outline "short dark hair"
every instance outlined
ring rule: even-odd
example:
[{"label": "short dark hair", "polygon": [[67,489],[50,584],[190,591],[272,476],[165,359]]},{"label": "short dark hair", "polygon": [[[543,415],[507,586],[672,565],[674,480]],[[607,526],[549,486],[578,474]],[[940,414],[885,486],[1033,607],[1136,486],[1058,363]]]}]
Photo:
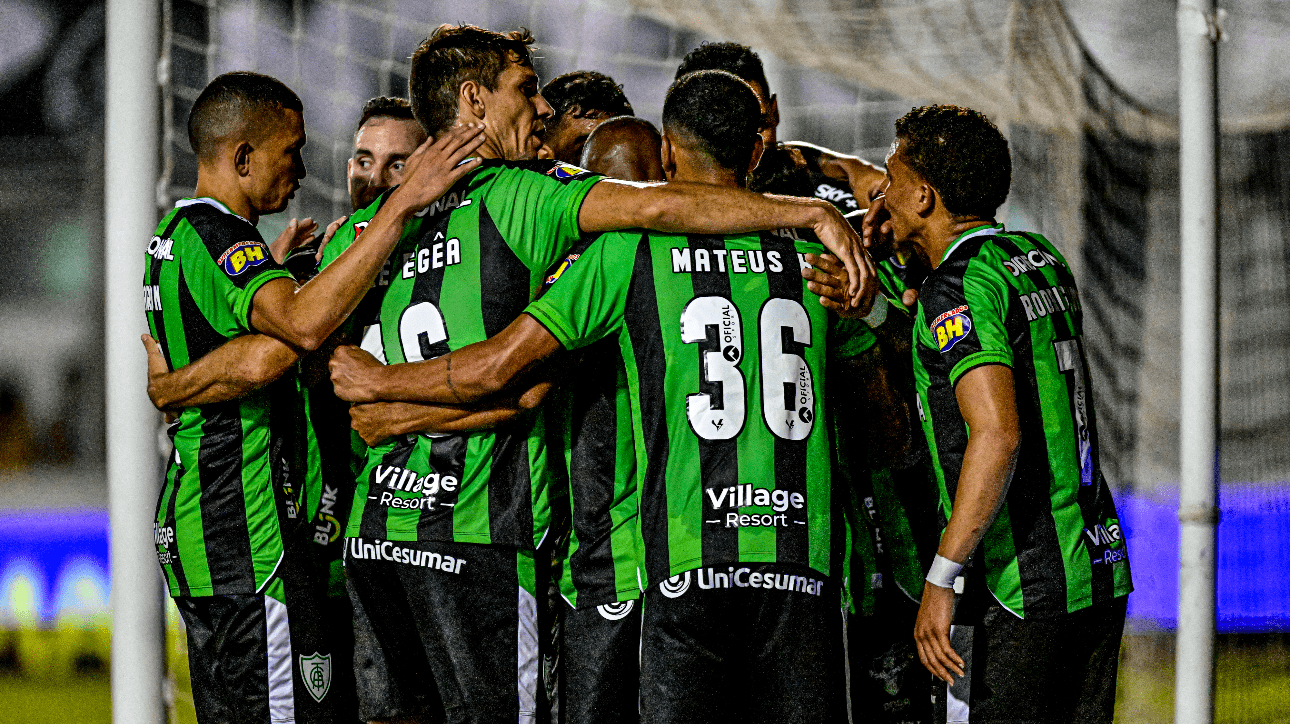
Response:
[{"label": "short dark hair", "polygon": [[[451,126],[458,115],[458,93],[463,82],[474,81],[491,91],[496,91],[498,79],[510,61],[524,66],[532,66],[530,46],[535,40],[525,27],[505,33],[491,31],[475,26],[442,24],[424,40],[412,55],[409,82],[410,99],[413,115],[430,135],[437,135]],[[512,61],[511,54],[518,57]]]},{"label": "short dark hair", "polygon": [[794,153],[798,149],[790,149],[782,143],[778,143],[765,149],[759,162],[749,179],[748,187],[751,191],[802,197],[814,197],[814,189],[809,169],[804,163],[800,163]]},{"label": "short dark hair", "polygon": [[930,105],[915,108],[895,122],[899,157],[936,190],[945,208],[954,216],[990,218],[1008,197],[1012,167],[1007,141],[995,125],[983,114],[972,109],[951,105]]},{"label": "short dark hair", "polygon": [[723,42],[709,43],[705,42],[686,55],[676,72],[675,78],[679,79],[689,73],[705,70],[724,70],[750,83],[757,83],[769,101],[770,92],[762,62],[759,56],[748,46],[732,42]]},{"label": "short dark hair", "polygon": [[541,94],[554,112],[547,126],[553,126],[561,120],[566,113],[573,113],[574,117],[581,117],[594,112],[604,113],[607,117],[634,116],[633,108],[623,92],[623,86],[615,83],[610,76],[594,71],[580,70],[564,74],[553,79],[541,89]]},{"label": "short dark hair", "polygon": [[740,172],[747,170],[762,124],[760,108],[755,94],[746,82],[728,72],[717,70],[706,70],[687,74],[673,83],[666,95],[662,115],[665,131],[680,130],[691,138],[723,168]]},{"label": "short dark hair", "polygon": [[270,76],[248,71],[235,71],[216,76],[201,92],[191,108],[187,127],[190,145],[199,159],[210,157],[220,142],[249,128],[256,129],[263,126],[256,119],[266,113],[278,113],[287,110],[303,113],[303,105],[298,95],[282,82]]},{"label": "short dark hair", "polygon": [[363,105],[360,120],[355,130],[355,134],[373,118],[391,118],[411,121],[415,120],[410,103],[407,99],[387,96],[379,96],[370,99]]}]

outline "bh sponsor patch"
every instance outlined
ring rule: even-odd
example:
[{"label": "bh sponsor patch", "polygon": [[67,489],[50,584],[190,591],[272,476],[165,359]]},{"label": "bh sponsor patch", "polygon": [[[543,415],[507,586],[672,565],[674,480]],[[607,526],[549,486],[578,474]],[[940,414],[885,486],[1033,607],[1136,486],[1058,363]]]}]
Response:
[{"label": "bh sponsor patch", "polygon": [[237,243],[225,251],[219,258],[217,263],[231,276],[239,275],[248,269],[264,263],[268,257],[267,250],[262,242],[249,240]]},{"label": "bh sponsor patch", "polygon": [[930,325],[930,329],[940,352],[944,353],[949,351],[958,342],[968,335],[972,328],[971,318],[966,315],[969,309],[967,305],[961,305],[938,316]]}]

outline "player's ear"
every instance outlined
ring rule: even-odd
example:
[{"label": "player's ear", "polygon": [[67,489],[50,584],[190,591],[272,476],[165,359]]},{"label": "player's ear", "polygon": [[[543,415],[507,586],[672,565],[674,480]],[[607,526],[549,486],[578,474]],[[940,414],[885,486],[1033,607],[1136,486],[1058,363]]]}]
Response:
[{"label": "player's ear", "polygon": [[245,141],[241,141],[236,144],[233,150],[233,158],[234,164],[239,176],[244,177],[250,175],[251,171],[250,164],[250,157],[254,149],[251,144]]},{"label": "player's ear", "polygon": [[767,120],[772,128],[776,128],[780,121],[778,106],[777,94],[772,94],[768,106]]},{"label": "player's ear", "polygon": [[675,150],[669,135],[664,131],[661,141],[660,152],[662,166],[665,179],[671,181],[676,173],[676,165]]},{"label": "player's ear", "polygon": [[458,120],[461,121],[463,113],[468,113],[476,120],[484,120],[486,112],[483,97],[484,88],[477,82],[472,80],[465,80],[459,88],[458,108]]},{"label": "player's ear", "polygon": [[936,203],[936,191],[931,185],[924,180],[919,183],[915,196],[915,207],[918,214],[922,216],[927,216],[931,214],[935,207]]},{"label": "player's ear", "polygon": [[755,142],[747,172],[750,176],[758,165],[765,150],[765,145],[761,134],[755,135]]}]

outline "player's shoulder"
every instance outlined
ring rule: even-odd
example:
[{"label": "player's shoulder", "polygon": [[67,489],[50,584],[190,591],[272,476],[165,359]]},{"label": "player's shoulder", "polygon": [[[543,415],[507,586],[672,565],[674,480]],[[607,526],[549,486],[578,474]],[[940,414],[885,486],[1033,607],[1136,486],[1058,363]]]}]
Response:
[{"label": "player's shoulder", "polygon": [[239,241],[262,241],[258,229],[247,220],[231,212],[214,202],[202,199],[185,199],[177,205],[179,214],[196,235],[210,247],[224,241],[231,243]]},{"label": "player's shoulder", "polygon": [[575,165],[549,159],[517,160],[505,160],[492,159],[482,162],[475,176],[481,180],[502,181],[518,181],[541,182],[546,179],[566,185],[592,178],[598,177],[599,175]]},{"label": "player's shoulder", "polygon": [[241,273],[248,265],[238,260],[252,260],[251,266],[257,266],[270,258],[269,248],[256,227],[247,220],[229,211],[217,202],[201,199],[188,199],[180,202],[180,212],[185,223],[177,225],[174,236],[178,254],[188,256],[193,254],[191,244],[204,249],[211,260],[233,274]]}]

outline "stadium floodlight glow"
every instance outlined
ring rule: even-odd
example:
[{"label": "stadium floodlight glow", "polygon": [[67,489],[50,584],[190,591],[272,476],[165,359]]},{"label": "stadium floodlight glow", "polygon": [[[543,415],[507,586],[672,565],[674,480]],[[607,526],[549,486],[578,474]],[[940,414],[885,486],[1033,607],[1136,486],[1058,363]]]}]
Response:
[{"label": "stadium floodlight glow", "polygon": [[151,531],[159,476],[155,432],[158,417],[145,394],[146,357],[138,338],[146,329],[141,305],[140,268],[144,246],[157,223],[156,192],[158,148],[159,88],[156,75],[159,46],[159,4],[148,0],[108,0],[106,10],[105,232],[105,333],[107,472],[109,493],[112,621],[111,682],[113,721],[122,724],[161,724],[166,720],[162,691],[164,669],[163,596]]},{"label": "stadium floodlight glow", "polygon": [[1217,48],[1221,16],[1213,0],[1181,0],[1177,10],[1179,56],[1180,241],[1180,348],[1180,562],[1175,701],[1176,724],[1211,724],[1214,711],[1214,671],[1217,492],[1219,480],[1219,301]]}]

